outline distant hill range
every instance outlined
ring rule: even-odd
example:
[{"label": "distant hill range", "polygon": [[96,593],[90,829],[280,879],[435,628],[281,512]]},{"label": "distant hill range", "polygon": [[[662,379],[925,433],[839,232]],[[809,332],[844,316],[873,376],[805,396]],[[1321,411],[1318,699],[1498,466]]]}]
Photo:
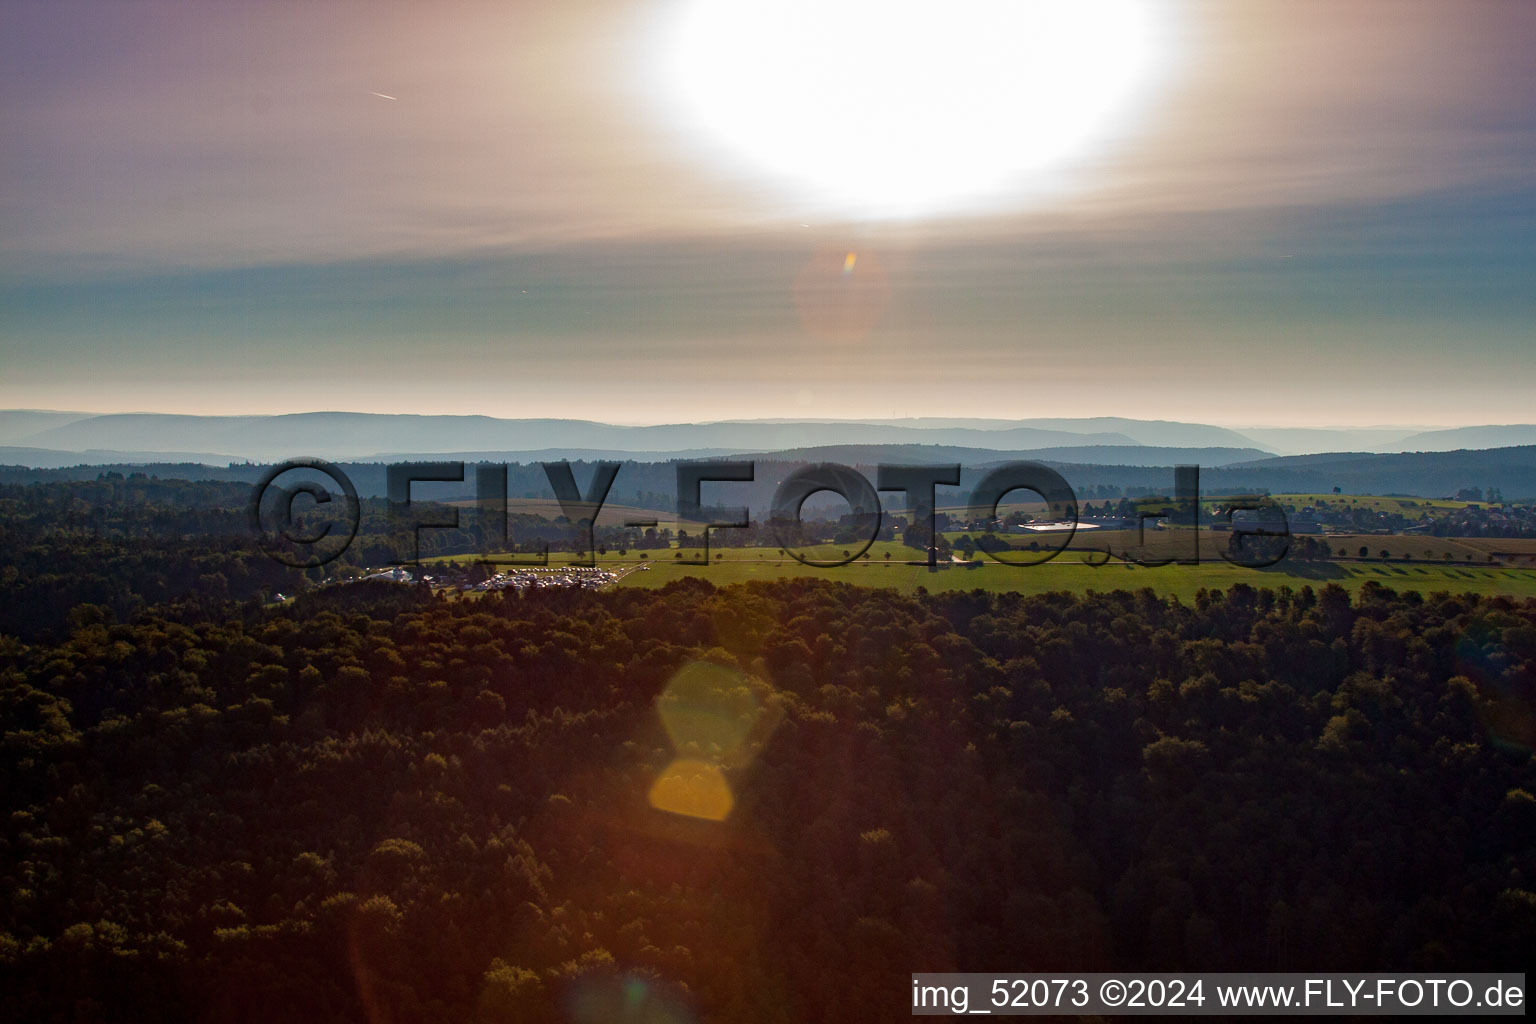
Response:
[{"label": "distant hill range", "polygon": [[207,467],[220,466],[248,461],[225,454],[204,452],[142,451],[111,449],[89,449],[82,451],[70,451],[25,447],[0,446],[0,466],[22,466],[39,469],[54,469],[78,466],[136,466],[174,464],[195,464]]},{"label": "distant hill range", "polygon": [[[108,449],[141,452],[229,452],[240,458],[271,461],[302,454],[350,460],[468,451],[600,450],[664,458],[682,450],[757,451],[830,444],[942,444],[1008,450],[1087,444],[1138,445],[1146,442],[1115,431],[1050,429],[1016,424],[1005,427],[923,426],[841,421],[730,421],[717,423],[626,426],[579,420],[318,412],[275,416],[190,416],[155,414],[115,414],[60,421],[55,414],[15,413],[0,418],[0,444],[65,452]],[[1189,425],[1189,431],[1202,439],[1185,443],[1255,447],[1243,441],[1233,445],[1231,431]]]},{"label": "distant hill range", "polygon": [[1031,460],[1049,463],[1129,467],[1166,467],[1183,464],[1215,467],[1268,459],[1270,454],[1254,448],[1191,447],[1167,447],[1147,445],[1092,445],[1020,449],[1011,451],[942,445],[831,445],[742,454],[742,458],[803,462],[835,462],[847,465],[872,466],[885,462],[917,464],[956,463],[969,467],[983,467],[1012,460]]},{"label": "distant hill range", "polygon": [[1401,494],[1428,497],[1452,495],[1464,487],[1497,488],[1506,498],[1536,498],[1536,444],[1479,450],[1425,451],[1393,454],[1335,453],[1272,458],[1228,465],[1204,475],[1207,483],[1231,488],[1260,487],[1278,493],[1326,493],[1336,486],[1348,493]]},{"label": "distant hill range", "polygon": [[1401,451],[1447,452],[1451,451],[1536,445],[1536,425],[1473,426],[1423,432],[1412,435],[1401,442]]},{"label": "distant hill range", "polygon": [[[757,515],[769,506],[775,486],[794,466],[829,460],[860,468],[873,481],[875,467],[883,462],[963,465],[961,487],[939,489],[944,504],[958,504],[989,466],[1018,459],[1034,459],[1055,466],[1084,501],[1129,494],[1168,493],[1173,483],[1173,465],[1199,464],[1204,492],[1330,493],[1335,486],[1345,493],[1392,494],[1432,498],[1453,495],[1464,488],[1497,489],[1508,499],[1536,499],[1536,446],[1442,453],[1425,452],[1394,454],[1348,453],[1251,458],[1251,451],[1133,446],[1000,451],[939,446],[861,445],[794,449],[732,456],[756,462],[757,480],[749,485],[706,484],[705,503],[748,504]],[[33,468],[20,464],[31,449],[0,448],[0,484],[24,484],[53,480],[86,480],[110,472],[182,479],[255,482],[267,468],[261,463],[210,465],[195,461],[129,461]],[[612,501],[665,510],[675,508],[675,466],[668,460],[632,461],[612,452],[590,452],[583,458],[572,457],[578,482],[584,488],[597,458],[625,463],[610,494]],[[508,493],[515,498],[549,497],[551,491],[539,462],[561,460],[563,452],[448,453],[436,459],[509,464]],[[336,461],[364,497],[385,494],[385,461]],[[466,467],[464,484],[423,484],[412,494],[430,500],[454,500],[473,497],[474,469]],[[698,453],[681,456],[687,460],[712,457]]]},{"label": "distant hill range", "polygon": [[[85,413],[0,410],[0,467],[0,482],[91,477],[104,470],[201,479],[255,480],[265,465],[295,456],[318,456],[344,465],[363,494],[383,493],[383,463],[432,459],[523,464],[513,492],[527,497],[546,488],[539,461],[625,461],[614,495],[671,501],[675,460],[735,456],[770,464],[779,475],[792,463],[832,461],[871,469],[881,462],[959,463],[968,468],[960,490],[970,487],[984,467],[1004,461],[1027,458],[1057,465],[1083,497],[1098,496],[1103,489],[1163,490],[1171,486],[1172,465],[1199,464],[1206,490],[1387,493],[1436,497],[1471,487],[1499,489],[1508,498],[1536,497],[1536,426],[1514,424],[1403,433],[1402,443],[1416,449],[1395,453],[1341,451],[1283,455],[1236,430],[1204,424],[1110,418],[1010,420],[970,419],[909,419],[867,422],[798,420],[626,426],[578,420],[346,413],[312,413],[276,416],[93,415]],[[1327,441],[1359,433],[1379,441],[1387,428],[1353,431],[1284,429],[1254,432],[1286,446]],[[1474,442],[1523,441],[1474,450]],[[764,475],[752,492],[768,487],[774,482]]]},{"label": "distant hill range", "polygon": [[615,457],[654,462],[696,455],[785,451],[836,446],[941,446],[1002,453],[1051,452],[1060,449],[1096,449],[1095,454],[1075,461],[1148,465],[1156,459],[1151,453],[1125,454],[1127,448],[1189,449],[1189,460],[1210,464],[1269,455],[1292,455],[1336,451],[1443,451],[1536,444],[1536,425],[1480,426],[1428,431],[1417,428],[1231,428],[1200,423],[1108,417],[1019,419],[921,418],[878,420],[747,420],[631,426],[572,419],[501,419],[487,416],[322,412],[267,416],[207,416],[0,410],[0,446],[33,451],[4,453],[4,461],[37,466],[114,461],[199,461],[217,464],[246,460],[272,462],[301,454],[348,461],[381,461],[453,453],[538,453],[572,458]]}]

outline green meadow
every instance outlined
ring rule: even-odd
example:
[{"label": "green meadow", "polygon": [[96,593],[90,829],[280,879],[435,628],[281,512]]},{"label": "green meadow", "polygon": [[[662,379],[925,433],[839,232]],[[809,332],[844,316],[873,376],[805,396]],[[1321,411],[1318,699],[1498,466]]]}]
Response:
[{"label": "green meadow", "polygon": [[719,560],[707,566],[686,566],[661,559],[650,570],[629,575],[618,585],[657,587],[686,575],[698,575],[720,585],[750,580],[813,576],[867,586],[891,587],[908,593],[922,587],[930,591],[957,590],[1013,591],[1028,594],[1061,591],[1083,592],[1150,588],[1160,594],[1190,599],[1202,588],[1226,588],[1241,582],[1257,587],[1320,587],[1332,581],[1354,592],[1370,580],[1397,590],[1469,592],[1536,598],[1536,570],[1393,565],[1281,566],[1265,570],[1247,569],[1221,562],[1190,566],[1143,567],[1119,562],[1093,567],[1065,554],[1047,563],[1027,567],[1004,565],[989,560],[973,567],[955,566],[936,568],[863,560],[838,568],[814,568],[795,562],[764,559]]},{"label": "green meadow", "polygon": [[[709,564],[684,564],[702,561],[702,552],[670,549],[648,551],[646,559],[611,552],[597,557],[597,565],[615,569],[639,563],[651,565],[649,570],[627,574],[617,585],[656,588],[686,576],[698,576],[721,586],[751,580],[814,577],[860,585],[892,588],[903,591],[977,590],[1031,594],[1061,591],[1081,592],[1148,589],[1189,601],[1202,588],[1224,589],[1239,583],[1263,587],[1339,584],[1353,593],[1370,581],[1398,590],[1466,592],[1536,598],[1536,569],[1390,563],[1311,563],[1289,560],[1265,570],[1243,568],[1218,560],[1195,565],[1139,566],[1118,561],[1096,566],[1084,563],[1084,551],[1067,551],[1048,562],[1030,566],[1003,565],[988,558],[973,564],[946,564],[935,568],[905,564],[915,551],[896,543],[872,544],[869,555],[846,565],[824,568],[807,566],[770,548],[728,548],[711,550]],[[826,546],[802,551],[808,558],[835,559],[853,548]],[[550,553],[551,568],[573,563],[572,553]],[[494,555],[487,559],[492,565],[509,565],[515,556]]]},{"label": "green meadow", "polygon": [[1386,496],[1347,494],[1294,494],[1272,494],[1273,499],[1284,505],[1303,506],[1325,504],[1367,508],[1377,511],[1402,513],[1443,512],[1461,510],[1474,503],[1452,499],[1403,498]]},{"label": "green meadow", "polygon": [[[1202,588],[1227,588],[1237,583],[1270,587],[1339,584],[1353,593],[1370,581],[1399,590],[1466,592],[1536,598],[1536,541],[1403,535],[1329,535],[1321,537],[1342,560],[1320,563],[1289,559],[1267,570],[1246,569],[1220,560],[1231,534],[1201,529],[1199,541],[1202,562],[1198,565],[1140,566],[1114,558],[1103,565],[1102,549],[1172,555],[1184,549],[1178,530],[1119,531],[1115,530],[1079,531],[1066,550],[1050,561],[1030,566],[1003,565],[978,553],[979,563],[945,563],[935,568],[908,564],[918,553],[899,542],[876,542],[850,564],[831,567],[807,566],[776,548],[711,548],[707,566],[701,549],[608,550],[595,556],[597,565],[615,569],[639,563],[651,565],[649,571],[628,573],[617,585],[655,588],[689,575],[725,585],[746,580],[813,577],[912,592],[921,587],[930,591],[975,589],[1029,594],[1063,591],[1079,592],[1150,588],[1160,594],[1190,599]],[[1468,506],[1464,501],[1349,494],[1273,494],[1283,505],[1342,504],[1389,513],[1441,515]],[[858,551],[855,545],[821,545],[801,549],[802,556],[815,561],[838,561]],[[558,512],[553,502],[527,501],[518,510],[549,516]],[[548,565],[591,564],[591,558],[578,562],[570,552],[550,553]],[[614,506],[599,521],[635,518],[641,511]],[[501,567],[529,560],[527,555],[493,555],[484,560]],[[1037,510],[1037,504],[1020,503],[1001,510]],[[944,533],[952,544],[969,531],[956,531]],[[461,555],[424,561],[470,561]],[[1050,547],[1054,538],[1041,536],[1041,547]]]}]

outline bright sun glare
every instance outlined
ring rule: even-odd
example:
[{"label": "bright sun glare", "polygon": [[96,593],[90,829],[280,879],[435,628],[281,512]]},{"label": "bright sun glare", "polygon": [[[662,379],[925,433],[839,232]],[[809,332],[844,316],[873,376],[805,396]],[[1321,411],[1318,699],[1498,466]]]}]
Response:
[{"label": "bright sun glare", "polygon": [[1059,174],[1125,129],[1157,82],[1168,58],[1167,12],[1157,0],[682,0],[663,46],[662,78],[670,106],[734,167],[774,182],[789,201],[835,215],[865,218],[902,218],[1006,204],[1061,187]]}]

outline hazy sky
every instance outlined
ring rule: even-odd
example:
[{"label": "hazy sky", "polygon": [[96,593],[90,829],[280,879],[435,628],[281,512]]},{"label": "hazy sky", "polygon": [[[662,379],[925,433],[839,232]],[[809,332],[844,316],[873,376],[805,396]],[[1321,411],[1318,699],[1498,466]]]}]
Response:
[{"label": "hazy sky", "polygon": [[0,406],[115,411],[282,412],[318,409],[574,416],[627,423],[762,417],[1122,415],[1243,424],[1475,423],[1536,421],[1536,3],[1333,0],[902,4],[901,0],[755,3],[695,0],[456,4],[9,2],[0,18]]}]

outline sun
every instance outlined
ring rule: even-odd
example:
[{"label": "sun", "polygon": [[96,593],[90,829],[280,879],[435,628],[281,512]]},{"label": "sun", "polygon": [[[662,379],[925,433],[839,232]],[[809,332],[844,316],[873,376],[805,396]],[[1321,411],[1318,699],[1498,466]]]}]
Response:
[{"label": "sun", "polygon": [[729,168],[763,181],[791,206],[855,218],[903,218],[1003,205],[1062,188],[1073,164],[1093,156],[1133,123],[1158,85],[1169,62],[1168,10],[1159,0],[678,0],[660,43],[657,75],[667,107],[695,142]]}]

